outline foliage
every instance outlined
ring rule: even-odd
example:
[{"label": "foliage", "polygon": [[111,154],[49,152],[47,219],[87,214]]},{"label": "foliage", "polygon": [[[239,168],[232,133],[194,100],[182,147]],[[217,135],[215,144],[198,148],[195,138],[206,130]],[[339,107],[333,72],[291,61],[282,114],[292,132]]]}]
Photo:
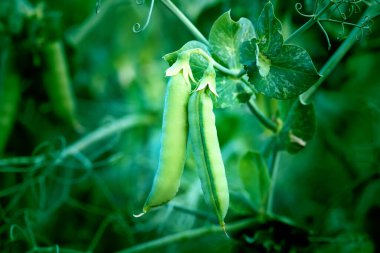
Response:
[{"label": "foliage", "polygon": [[[380,4],[377,0],[361,1],[250,1],[246,0],[174,1],[164,0],[148,2],[123,0],[73,1],[2,0],[0,4],[0,153],[0,252],[7,252],[268,252],[379,252],[379,240],[380,144],[380,79],[377,73],[380,62],[379,22]],[[169,203],[153,210],[138,219],[132,216],[140,211],[150,189],[159,156],[162,117],[166,85],[165,70],[172,67],[188,55],[187,70],[193,74],[192,89],[215,84],[213,99],[219,143],[225,167],[230,197],[230,206],[225,220],[228,237],[222,232],[204,200],[197,175],[196,158],[192,152],[188,152],[180,188],[176,197]]]}]

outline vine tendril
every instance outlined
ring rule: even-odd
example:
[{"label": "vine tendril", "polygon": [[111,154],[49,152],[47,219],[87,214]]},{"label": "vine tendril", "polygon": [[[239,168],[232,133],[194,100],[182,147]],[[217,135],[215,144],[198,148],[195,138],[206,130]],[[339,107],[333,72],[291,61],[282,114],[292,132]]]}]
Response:
[{"label": "vine tendril", "polygon": [[325,36],[328,44],[328,50],[332,49],[331,48],[331,44],[330,39],[327,32],[326,31],[323,26],[320,22],[321,21],[317,21],[317,23],[321,29]]},{"label": "vine tendril", "polygon": [[348,26],[356,27],[360,29],[361,29],[361,36],[356,38],[359,40],[363,37],[364,37],[364,30],[369,30],[367,31],[371,32],[371,24],[374,21],[367,16],[361,25],[349,22],[333,19],[329,18],[327,19],[320,19],[319,22],[326,22],[340,23],[342,28],[342,30],[339,34],[337,38],[339,40],[340,40],[344,37],[345,31],[345,27]]},{"label": "vine tendril", "polygon": [[24,230],[24,229],[20,227],[20,226],[16,224],[13,224],[10,226],[9,235],[11,241],[15,241],[16,240],[15,231],[16,229],[20,231],[23,237],[28,241],[29,241],[28,235],[27,234]]},{"label": "vine tendril", "polygon": [[[341,25],[341,31],[338,35],[337,39],[340,40],[345,36],[346,32],[346,26],[349,26],[359,28],[361,33],[356,36],[358,40],[365,36],[364,32],[367,31],[371,32],[371,21],[370,17],[366,17],[366,18],[361,24],[357,24],[349,22],[349,18],[355,14],[361,12],[361,8],[360,4],[362,3],[369,4],[364,0],[329,0],[328,4],[321,8],[320,7],[321,0],[316,0],[315,2],[313,14],[307,14],[302,12],[303,6],[300,2],[295,4],[295,9],[301,16],[310,18],[305,29],[309,28],[312,24],[317,23],[320,28],[324,34],[326,38],[328,45],[328,50],[331,50],[331,45],[330,38],[327,32],[321,22],[328,22],[337,23]],[[322,16],[323,14],[325,14],[323,19]],[[297,30],[296,32],[293,34],[297,34]],[[373,1],[379,2],[378,0]],[[291,34],[290,38],[293,36]]]},{"label": "vine tendril", "polygon": [[[152,14],[152,13],[154,6],[155,0],[151,0],[151,3],[147,19],[144,25],[143,24],[142,28],[140,23],[136,23],[134,24],[132,29],[134,33],[139,33],[145,30],[148,26],[149,25]],[[136,3],[139,5],[141,5],[146,2],[143,0],[136,0]]]},{"label": "vine tendril", "polygon": [[297,2],[295,5],[295,9],[297,12],[299,14],[304,17],[306,17],[313,18],[314,16],[314,14],[306,14],[300,11],[303,9],[303,5],[301,3]]}]

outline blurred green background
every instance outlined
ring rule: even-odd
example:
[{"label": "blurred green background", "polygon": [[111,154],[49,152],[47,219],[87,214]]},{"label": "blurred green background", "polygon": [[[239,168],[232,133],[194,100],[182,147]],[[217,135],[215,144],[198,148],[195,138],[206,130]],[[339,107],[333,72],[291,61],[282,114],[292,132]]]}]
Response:
[{"label": "blurred green background", "polygon": [[[37,1],[1,0],[0,5],[1,103],[15,104],[14,109],[1,108],[2,123],[14,120],[0,158],[0,252],[112,252],[141,245],[141,252],[380,252],[380,180],[380,39],[379,19],[374,19],[370,35],[365,32],[321,87],[314,100],[317,122],[316,133],[305,149],[296,154],[279,153],[279,168],[274,187],[274,212],[281,218],[273,220],[260,219],[252,225],[230,233],[230,240],[220,231],[211,230],[194,237],[183,237],[149,248],[143,243],[215,224],[211,211],[205,205],[193,159],[189,153],[179,193],[173,201],[137,219],[131,214],[139,213],[149,191],[158,162],[163,104],[166,84],[164,54],[174,51],[193,38],[184,25],[157,0],[148,29],[136,35],[131,29],[136,22],[144,23],[148,14],[150,1],[140,5],[128,0],[103,0],[96,15],[96,0]],[[250,112],[245,104],[237,107],[215,110],[217,129],[230,189],[231,203],[226,219],[227,226],[251,217],[257,218],[258,214],[249,208],[237,171],[239,159],[249,150],[262,150],[271,135]],[[174,1],[206,36],[218,16],[229,10],[234,20],[244,16],[255,21],[266,1],[231,0],[185,1]],[[319,70],[343,41],[336,38],[348,35],[349,27],[343,35],[341,25],[330,23],[325,25],[333,46],[329,52],[323,32],[315,25],[293,42],[306,48]],[[275,11],[282,24],[285,37],[308,20],[294,10],[295,1],[274,1]],[[69,82],[74,99],[65,103],[72,113],[59,112],[53,98],[59,89],[55,83]],[[4,95],[6,75],[12,77],[10,86],[20,91],[13,99]],[[276,108],[267,103],[263,109],[271,119],[277,116]],[[92,134],[99,129],[110,132],[106,138],[97,140]],[[315,1],[305,0],[303,12],[312,13]],[[58,71],[54,66],[60,55],[64,58]],[[49,48],[59,54],[55,59]],[[62,75],[54,77],[51,73],[55,71]],[[116,125],[121,131],[109,130]],[[349,18],[356,20],[360,13]]]}]

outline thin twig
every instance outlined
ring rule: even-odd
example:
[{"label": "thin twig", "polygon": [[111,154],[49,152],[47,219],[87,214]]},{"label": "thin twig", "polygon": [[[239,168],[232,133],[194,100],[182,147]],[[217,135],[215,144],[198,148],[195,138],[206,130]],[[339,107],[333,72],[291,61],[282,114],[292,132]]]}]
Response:
[{"label": "thin twig", "polygon": [[[130,128],[136,127],[136,126],[149,124],[153,119],[153,117],[148,115],[129,115],[122,118],[116,120],[97,129],[85,136],[81,139],[69,146],[64,149],[55,160],[54,162],[58,163],[70,156],[73,156],[81,152],[87,148],[95,143],[108,137],[116,133],[118,133]],[[24,159],[24,156],[20,161],[20,165],[23,165],[23,163],[30,162],[30,166],[34,165],[39,164],[46,158],[44,155],[40,155],[34,157],[28,161]],[[17,165],[17,157],[12,158],[0,159],[0,166],[5,167],[11,165]]]},{"label": "thin twig", "polygon": [[161,0],[162,4],[164,4],[173,14],[177,16],[179,20],[183,22],[183,23],[198,40],[207,45],[209,45],[209,43],[207,39],[204,36],[194,25],[183,13],[183,12],[178,9],[176,5],[171,2],[173,1],[167,0]]},{"label": "thin twig", "polygon": [[278,129],[277,128],[276,124],[265,116],[259,109],[256,104],[251,98],[247,104],[249,109],[264,126],[273,132],[276,133]]},{"label": "thin twig", "polygon": [[300,34],[304,32],[313,26],[318,20],[321,15],[322,15],[334,4],[333,1],[329,1],[316,15],[311,18],[303,25],[289,36],[288,37],[284,42],[284,44],[286,44],[288,43]]},{"label": "thin twig", "polygon": [[[355,27],[351,32],[347,38],[340,46],[324,65],[319,72],[321,76],[317,82],[299,97],[301,103],[306,104],[310,103],[315,93],[319,87],[326,79],[332,72],[349,50],[358,40],[358,36],[362,32],[360,27]],[[379,11],[379,7],[375,8],[376,7],[368,7],[362,16],[358,24],[365,22],[370,18],[372,18],[372,15]]]},{"label": "thin twig", "polygon": [[[171,244],[188,241],[196,239],[207,235],[220,233],[222,237],[224,234],[220,226],[218,225],[214,225],[212,226],[204,227],[196,229],[186,231],[164,237],[151,241],[140,244],[133,247],[118,251],[118,253],[135,253],[156,250],[156,252],[160,252],[157,249]],[[243,220],[237,222],[231,223],[227,227],[227,232],[235,232],[248,227],[255,223],[258,220],[255,218],[251,218]]]},{"label": "thin twig", "polygon": [[274,198],[275,188],[277,182],[279,167],[280,155],[278,150],[277,147],[274,147],[273,149],[273,153],[271,163],[271,171],[270,169],[271,176],[271,180],[269,192],[268,197],[267,208],[266,213],[270,215],[274,214],[273,213]]}]

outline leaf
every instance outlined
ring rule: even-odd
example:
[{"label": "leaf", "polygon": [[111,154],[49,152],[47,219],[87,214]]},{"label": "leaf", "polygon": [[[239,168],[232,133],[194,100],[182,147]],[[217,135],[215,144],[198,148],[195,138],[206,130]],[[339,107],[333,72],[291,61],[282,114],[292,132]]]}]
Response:
[{"label": "leaf", "polygon": [[252,24],[249,20],[245,18],[241,18],[238,22],[233,21],[230,16],[230,12],[226,12],[219,17],[214,23],[212,27],[209,35],[210,49],[211,53],[216,60],[233,70],[242,70],[243,66],[240,62],[240,48],[242,43],[250,40],[256,36],[254,28]]},{"label": "leaf", "polygon": [[218,97],[213,97],[214,103],[214,107],[217,108],[226,108],[240,103],[240,99],[241,99],[243,94],[247,93],[241,89],[241,83],[240,79],[232,78],[230,76],[226,76],[219,73],[218,73],[216,77],[217,89]]},{"label": "leaf", "polygon": [[257,211],[261,211],[265,208],[269,190],[270,184],[270,179],[267,167],[260,153],[258,152],[250,151],[245,154],[241,159],[239,165],[239,172],[241,180],[246,191],[248,192],[252,202],[253,206]]},{"label": "leaf", "polygon": [[267,96],[279,99],[290,99],[296,97],[305,91],[310,87],[318,80],[319,76],[309,55],[306,50],[298,46],[292,45],[283,45],[283,38],[281,32],[281,22],[275,17],[272,3],[268,2],[264,7],[259,17],[256,28],[257,38],[251,40],[242,44],[240,60],[246,67],[250,82],[256,87],[257,91],[262,93]]},{"label": "leaf", "polygon": [[280,51],[283,44],[283,37],[281,31],[282,29],[280,21],[275,17],[274,12],[273,6],[271,2],[268,2],[264,7],[258,19],[256,27],[257,35],[258,35],[257,39],[259,48],[262,53],[268,57],[272,57],[277,55]]},{"label": "leaf", "polygon": [[307,146],[309,140],[311,140],[313,136],[315,131],[316,125],[315,113],[313,104],[304,105],[297,99],[293,104],[289,112],[286,120],[284,125],[279,134],[279,147],[286,150],[291,153],[296,153],[298,152]]},{"label": "leaf", "polygon": [[252,39],[252,40],[242,43],[240,50],[240,62],[244,65],[251,65],[255,64],[256,60],[257,40],[256,39]]},{"label": "leaf", "polygon": [[306,50],[298,46],[292,45],[283,45],[279,54],[271,58],[268,58],[260,52],[257,52],[258,54],[256,65],[247,66],[249,81],[254,84],[257,90],[267,96],[279,99],[290,99],[296,97],[305,91],[310,87],[318,80],[319,76],[309,55]]},{"label": "leaf", "polygon": [[[170,66],[177,60],[178,54],[187,50],[192,49],[200,48],[201,49],[208,54],[210,54],[206,45],[198,41],[189,41],[183,46],[178,50],[176,51],[165,55],[163,58]],[[207,68],[208,64],[207,60],[203,57],[197,54],[192,54],[190,60],[190,64],[194,77],[196,80],[200,80],[202,78],[204,70]]]},{"label": "leaf", "polygon": [[[216,77],[217,89],[218,97],[213,97],[214,103],[214,108],[226,108],[235,105],[239,103],[243,92],[241,87],[241,83],[240,79],[239,79],[224,75],[218,71]],[[200,42],[196,41],[190,41],[178,50],[174,52],[167,54],[163,57],[165,61],[167,61],[170,66],[177,60],[178,54],[187,50],[199,48],[209,54],[207,46]],[[208,66],[208,62],[201,56],[197,54],[192,54],[190,60],[190,64],[195,80],[198,81],[202,78],[204,72]]]}]

